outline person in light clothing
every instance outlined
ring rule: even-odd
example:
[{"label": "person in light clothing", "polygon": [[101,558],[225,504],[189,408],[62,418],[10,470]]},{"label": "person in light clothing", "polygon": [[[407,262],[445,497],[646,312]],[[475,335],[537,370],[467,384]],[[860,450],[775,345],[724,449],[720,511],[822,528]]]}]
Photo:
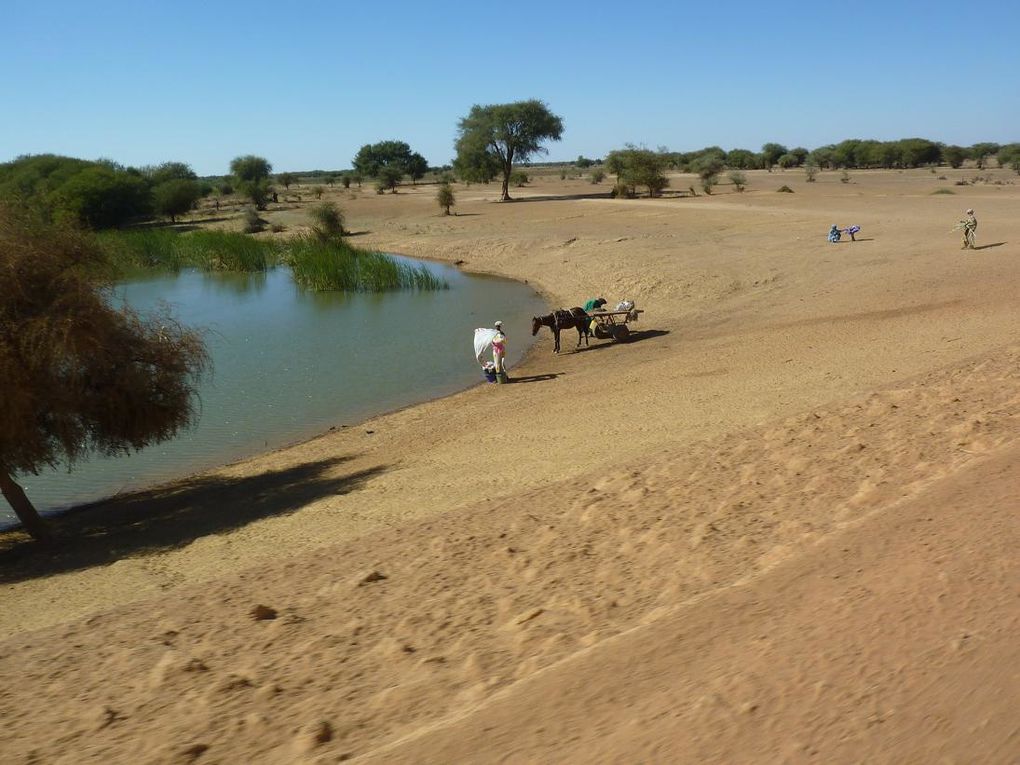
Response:
[{"label": "person in light clothing", "polygon": [[976,231],[978,223],[973,209],[966,209],[966,218],[960,221],[958,225],[962,230],[962,249],[974,249],[976,240]]},{"label": "person in light clothing", "polygon": [[506,351],[507,338],[504,332],[502,321],[496,321],[494,325],[496,333],[492,340],[493,358],[496,374],[506,373],[504,362]]}]

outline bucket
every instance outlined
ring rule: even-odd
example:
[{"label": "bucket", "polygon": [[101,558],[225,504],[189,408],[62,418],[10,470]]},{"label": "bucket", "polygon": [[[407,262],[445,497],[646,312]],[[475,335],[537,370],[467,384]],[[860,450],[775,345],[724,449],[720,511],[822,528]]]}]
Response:
[{"label": "bucket", "polygon": [[508,382],[508,378],[506,372],[497,372],[495,376],[497,383],[504,384]]}]

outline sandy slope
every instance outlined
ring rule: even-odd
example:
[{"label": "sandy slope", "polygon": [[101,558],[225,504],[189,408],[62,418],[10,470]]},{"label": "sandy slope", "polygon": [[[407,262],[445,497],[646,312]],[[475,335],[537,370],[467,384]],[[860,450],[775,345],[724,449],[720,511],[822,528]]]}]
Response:
[{"label": "sandy slope", "polygon": [[[528,279],[559,304],[575,304],[594,294],[634,298],[646,311],[640,341],[554,356],[538,352],[518,374],[535,379],[527,384],[482,388],[398,413],[107,508],[108,533],[88,518],[67,519],[86,538],[78,548],[47,559],[4,556],[0,672],[27,676],[0,694],[8,749],[22,760],[35,750],[44,761],[198,759],[204,762],[322,760],[350,755],[495,761],[518,750],[528,760],[642,756],[669,762],[682,752],[739,757],[766,725],[773,759],[796,758],[795,742],[846,759],[851,736],[837,726],[880,674],[898,712],[891,737],[916,737],[928,725],[910,699],[943,703],[948,688],[991,705],[982,689],[1009,651],[1007,630],[988,628],[980,650],[948,666],[944,683],[914,661],[926,634],[955,634],[958,623],[1016,623],[1016,573],[1005,556],[1016,476],[1005,469],[990,475],[985,525],[960,528],[954,514],[966,506],[965,475],[1010,460],[1019,435],[1017,276],[1016,186],[975,186],[952,196],[930,196],[941,183],[927,173],[863,173],[844,186],[827,174],[814,186],[761,173],[744,195],[626,201],[564,197],[590,193],[590,184],[550,182],[531,191],[561,195],[512,205],[489,204],[483,191],[461,190],[457,218],[435,217],[431,190],[347,200],[348,212],[378,245]],[[988,576],[946,588],[953,608],[925,615],[915,603],[940,595],[937,564],[912,542],[897,513],[915,513],[922,492],[939,511],[925,528],[931,543],[992,567]],[[988,761],[1007,761],[1016,736],[990,706],[987,737],[961,725],[944,730],[927,751],[956,751],[986,740]],[[806,679],[770,669],[802,653],[806,675],[828,666],[836,692],[813,693],[827,710],[803,736]],[[899,579],[874,604],[903,617],[854,664],[854,632],[880,628],[859,588]],[[963,205],[977,207],[985,249],[961,255],[948,231]],[[767,603],[784,645],[762,652],[747,602]],[[558,697],[565,712],[544,731],[516,724],[522,710]],[[624,675],[636,694],[593,700],[566,690]],[[827,246],[823,234],[831,222],[862,224],[862,242]],[[727,649],[675,630],[687,618],[732,638]],[[627,714],[639,698],[656,698],[670,718]],[[846,606],[837,615],[805,631],[805,621],[834,600]],[[670,654],[693,674],[651,687],[647,677],[668,677]],[[280,612],[276,620],[254,621],[248,611],[259,602]],[[764,714],[742,717],[724,708],[757,700]],[[735,669],[743,662],[755,672],[746,694]],[[831,555],[845,535],[853,535],[853,555]],[[313,729],[325,720],[330,740],[317,743]],[[877,747],[893,746],[876,733],[859,739]],[[981,605],[965,602],[980,586],[989,592]],[[797,194],[772,194],[778,182],[791,182]],[[639,666],[626,664],[633,651],[648,650]],[[837,567],[859,559],[850,580]],[[580,726],[588,707],[601,723]],[[375,570],[388,578],[362,583]]]}]

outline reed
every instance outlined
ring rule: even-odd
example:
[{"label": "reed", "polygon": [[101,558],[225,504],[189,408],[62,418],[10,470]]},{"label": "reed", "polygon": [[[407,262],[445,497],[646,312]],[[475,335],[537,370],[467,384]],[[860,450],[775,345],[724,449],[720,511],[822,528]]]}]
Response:
[{"label": "reed", "polygon": [[284,241],[255,238],[241,233],[209,230],[181,233],[168,229],[147,229],[143,230],[101,232],[97,238],[111,268],[118,277],[151,272],[178,272],[184,268],[228,272],[264,272],[282,263],[289,265],[296,283],[306,288],[319,291],[379,292],[403,289],[436,290],[448,288],[448,284],[423,266],[413,266],[378,252],[362,250],[339,240],[324,240],[318,237],[301,237]]},{"label": "reed", "polygon": [[309,237],[289,241],[285,258],[291,268],[294,280],[301,286],[318,291],[376,292],[404,289],[427,290],[439,290],[448,288],[448,284],[423,266],[416,267],[396,260],[382,253],[360,249],[341,241],[326,242]]}]

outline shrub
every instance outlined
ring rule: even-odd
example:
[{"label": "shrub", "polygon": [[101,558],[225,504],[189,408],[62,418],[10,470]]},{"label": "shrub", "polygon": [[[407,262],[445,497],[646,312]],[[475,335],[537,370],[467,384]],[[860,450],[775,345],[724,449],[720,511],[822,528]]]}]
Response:
[{"label": "shrub", "polygon": [[602,169],[596,168],[598,169],[593,170],[590,175],[592,184],[599,184],[603,181],[605,177],[605,173]]},{"label": "shrub", "polygon": [[436,199],[438,204],[444,211],[444,215],[450,215],[450,208],[455,205],[455,196],[452,188],[448,182],[444,182],[439,186]]},{"label": "shrub", "polygon": [[325,190],[323,186],[320,185],[313,187],[313,193],[316,199],[321,199]]},{"label": "shrub", "polygon": [[702,189],[707,195],[711,195],[712,191],[718,180],[718,176],[714,175],[710,175],[708,176],[703,176],[700,181],[700,185]]},{"label": "shrub", "polygon": [[789,187],[790,186],[783,184],[778,190],[777,188],[777,192],[784,193],[794,193],[793,189]]},{"label": "shrub", "polygon": [[941,188],[932,192],[932,194],[937,195],[943,195],[947,194],[952,195],[956,193],[952,190],[947,188]]},{"label": "shrub", "polygon": [[247,206],[244,212],[244,232],[249,234],[259,232],[263,230],[264,222],[259,216],[257,210],[251,206]]},{"label": "shrub", "polygon": [[313,222],[313,231],[318,239],[325,241],[339,240],[345,233],[343,225],[344,220],[342,211],[335,203],[327,202],[311,208],[309,212]]},{"label": "shrub", "polygon": [[201,191],[197,182],[193,180],[179,179],[172,179],[157,185],[153,190],[153,196],[154,208],[157,214],[170,218],[172,223],[176,223],[176,217],[189,211],[201,196]]},{"label": "shrub", "polygon": [[228,182],[224,182],[219,185],[218,190],[220,194],[224,196],[228,196],[234,193],[234,189],[232,184]]},{"label": "shrub", "polygon": [[345,172],[341,177],[341,181],[344,189],[349,189],[351,184],[352,178],[351,174]]},{"label": "shrub", "polygon": [[964,179],[959,180],[955,181],[954,185],[959,186],[966,186],[970,185],[970,182]]},{"label": "shrub", "polygon": [[568,176],[567,172],[565,169],[561,169],[559,173],[559,177],[561,181],[566,180]]},{"label": "shrub", "polygon": [[634,198],[636,195],[634,188],[626,183],[622,182],[616,183],[611,191],[611,196],[615,198]]},{"label": "shrub", "polygon": [[851,181],[851,177],[849,173],[845,170],[841,173],[840,181],[843,183],[848,183]]},{"label": "shrub", "polygon": [[527,173],[522,170],[515,170],[510,175],[510,183],[516,187],[522,187],[529,183],[530,179]]},{"label": "shrub", "polygon": [[746,176],[741,170],[733,170],[728,173],[728,178],[738,192],[742,192],[746,186],[747,181]]},{"label": "shrub", "polygon": [[819,169],[818,166],[812,163],[808,163],[804,168],[807,182],[815,182],[817,174]]}]

